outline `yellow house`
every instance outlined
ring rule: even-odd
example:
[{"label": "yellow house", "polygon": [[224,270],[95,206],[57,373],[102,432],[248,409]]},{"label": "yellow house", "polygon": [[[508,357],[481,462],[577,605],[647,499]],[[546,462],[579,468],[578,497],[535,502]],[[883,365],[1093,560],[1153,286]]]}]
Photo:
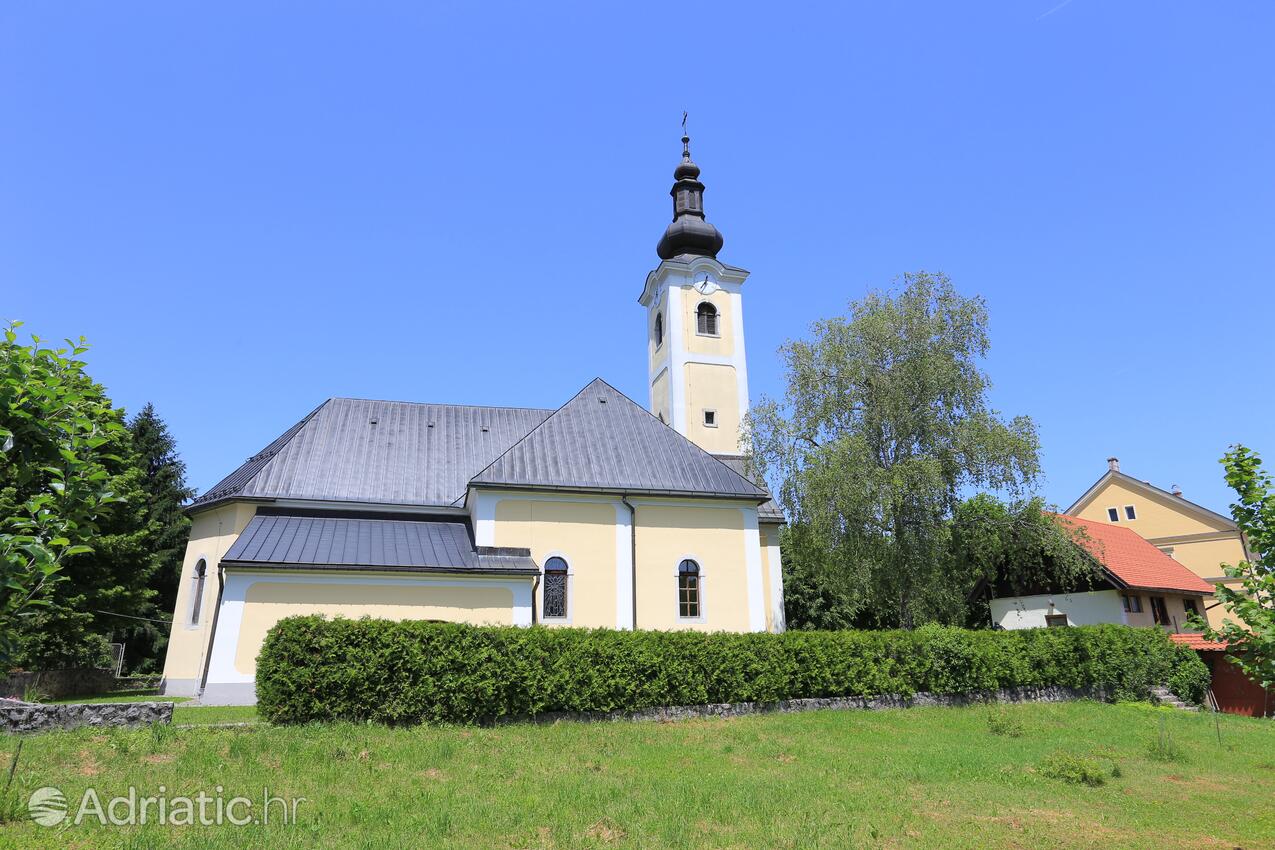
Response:
[{"label": "yellow house", "polygon": [[[1185,499],[1178,488],[1167,491],[1121,472],[1118,458],[1108,458],[1108,470],[1065,513],[1095,522],[1117,525],[1131,530],[1186,567],[1199,577],[1215,585],[1227,581],[1220,565],[1233,565],[1250,558],[1246,541],[1236,525],[1231,519]],[[1219,626],[1225,613],[1214,597],[1206,599],[1207,617],[1211,625]]]},{"label": "yellow house", "polygon": [[661,263],[647,278],[639,302],[645,307],[650,396],[646,410],[598,378],[558,409],[501,408],[332,398],[319,406],[193,503],[192,522],[164,671],[164,693],[199,696],[208,703],[252,703],[257,655],[268,629],[286,615],[308,614],[442,620],[484,624],[779,632],[784,628],[782,577],[778,536],[783,517],[766,492],[744,476],[738,428],[748,406],[741,290],[748,272],[716,260],[723,238],[703,217],[703,187],[686,138],[673,189],[674,217],[657,249]]}]

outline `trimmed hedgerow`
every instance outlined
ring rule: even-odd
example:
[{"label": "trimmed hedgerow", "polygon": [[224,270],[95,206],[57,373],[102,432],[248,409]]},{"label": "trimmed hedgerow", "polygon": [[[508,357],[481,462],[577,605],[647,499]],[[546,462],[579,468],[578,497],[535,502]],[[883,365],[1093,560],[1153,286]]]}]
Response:
[{"label": "trimmed hedgerow", "polygon": [[1053,686],[1100,690],[1117,699],[1145,699],[1154,685],[1176,681],[1194,687],[1203,665],[1193,653],[1182,654],[1160,630],[1107,626],[1011,631],[976,631],[930,626],[911,631],[789,632],[781,635],[495,627],[409,621],[328,619],[310,616],[284,619],[269,632],[259,656],[256,681],[259,713],[273,723],[348,720],[390,723],[474,723],[553,712],[605,712],[712,703],[761,702],[817,697],[974,693],[1002,688]]}]

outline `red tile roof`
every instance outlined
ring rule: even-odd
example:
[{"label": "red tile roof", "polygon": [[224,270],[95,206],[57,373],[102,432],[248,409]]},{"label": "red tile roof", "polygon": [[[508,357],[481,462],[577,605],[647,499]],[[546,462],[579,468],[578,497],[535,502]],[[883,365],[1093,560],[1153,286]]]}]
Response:
[{"label": "red tile roof", "polygon": [[1170,639],[1174,642],[1196,650],[1211,650],[1218,651],[1226,649],[1227,645],[1226,641],[1209,641],[1199,634],[1177,633],[1169,635]]},{"label": "red tile roof", "polygon": [[1213,585],[1203,580],[1130,529],[1114,525],[1058,514],[1059,521],[1083,530],[1088,536],[1079,540],[1117,580],[1132,588],[1173,591],[1190,594],[1212,594]]}]

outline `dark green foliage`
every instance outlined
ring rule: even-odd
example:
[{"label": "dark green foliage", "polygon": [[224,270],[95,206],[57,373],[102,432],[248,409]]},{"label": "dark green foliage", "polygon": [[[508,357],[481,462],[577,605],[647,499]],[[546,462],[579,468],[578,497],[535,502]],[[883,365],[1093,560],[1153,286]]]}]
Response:
[{"label": "dark green foliage", "polygon": [[259,713],[268,720],[281,723],[346,720],[392,723],[473,723],[559,711],[604,712],[711,703],[761,702],[818,697],[972,693],[1012,687],[1056,686],[1100,689],[1117,699],[1146,699],[1152,686],[1168,681],[1176,664],[1203,662],[1180,655],[1161,630],[1109,626],[1013,631],[971,631],[930,625],[913,631],[792,631],[781,635],[492,627],[410,621],[324,619],[311,616],[284,619],[270,631],[259,657],[256,681]]},{"label": "dark green foliage", "polygon": [[1175,650],[1176,655],[1169,678],[1166,683],[1170,690],[1180,699],[1199,705],[1204,703],[1205,696],[1211,686],[1211,675],[1209,669],[1200,659],[1196,651],[1184,646],[1176,645]]},{"label": "dark green foliage", "polygon": [[1072,784],[1080,784],[1095,787],[1105,784],[1106,775],[1099,762],[1093,759],[1074,755],[1060,749],[1043,758],[1037,771],[1044,776]]}]

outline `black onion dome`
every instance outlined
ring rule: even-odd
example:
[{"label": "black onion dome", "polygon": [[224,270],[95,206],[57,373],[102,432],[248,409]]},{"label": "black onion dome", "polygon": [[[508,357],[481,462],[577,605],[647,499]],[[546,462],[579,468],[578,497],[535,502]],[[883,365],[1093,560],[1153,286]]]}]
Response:
[{"label": "black onion dome", "polygon": [[688,136],[682,136],[684,146],[683,157],[674,173],[675,183],[670,193],[674,201],[674,216],[657,246],[657,254],[663,260],[683,255],[706,256],[715,258],[725,243],[721,233],[705,219],[703,204],[704,185],[698,180],[700,169],[691,159]]}]

